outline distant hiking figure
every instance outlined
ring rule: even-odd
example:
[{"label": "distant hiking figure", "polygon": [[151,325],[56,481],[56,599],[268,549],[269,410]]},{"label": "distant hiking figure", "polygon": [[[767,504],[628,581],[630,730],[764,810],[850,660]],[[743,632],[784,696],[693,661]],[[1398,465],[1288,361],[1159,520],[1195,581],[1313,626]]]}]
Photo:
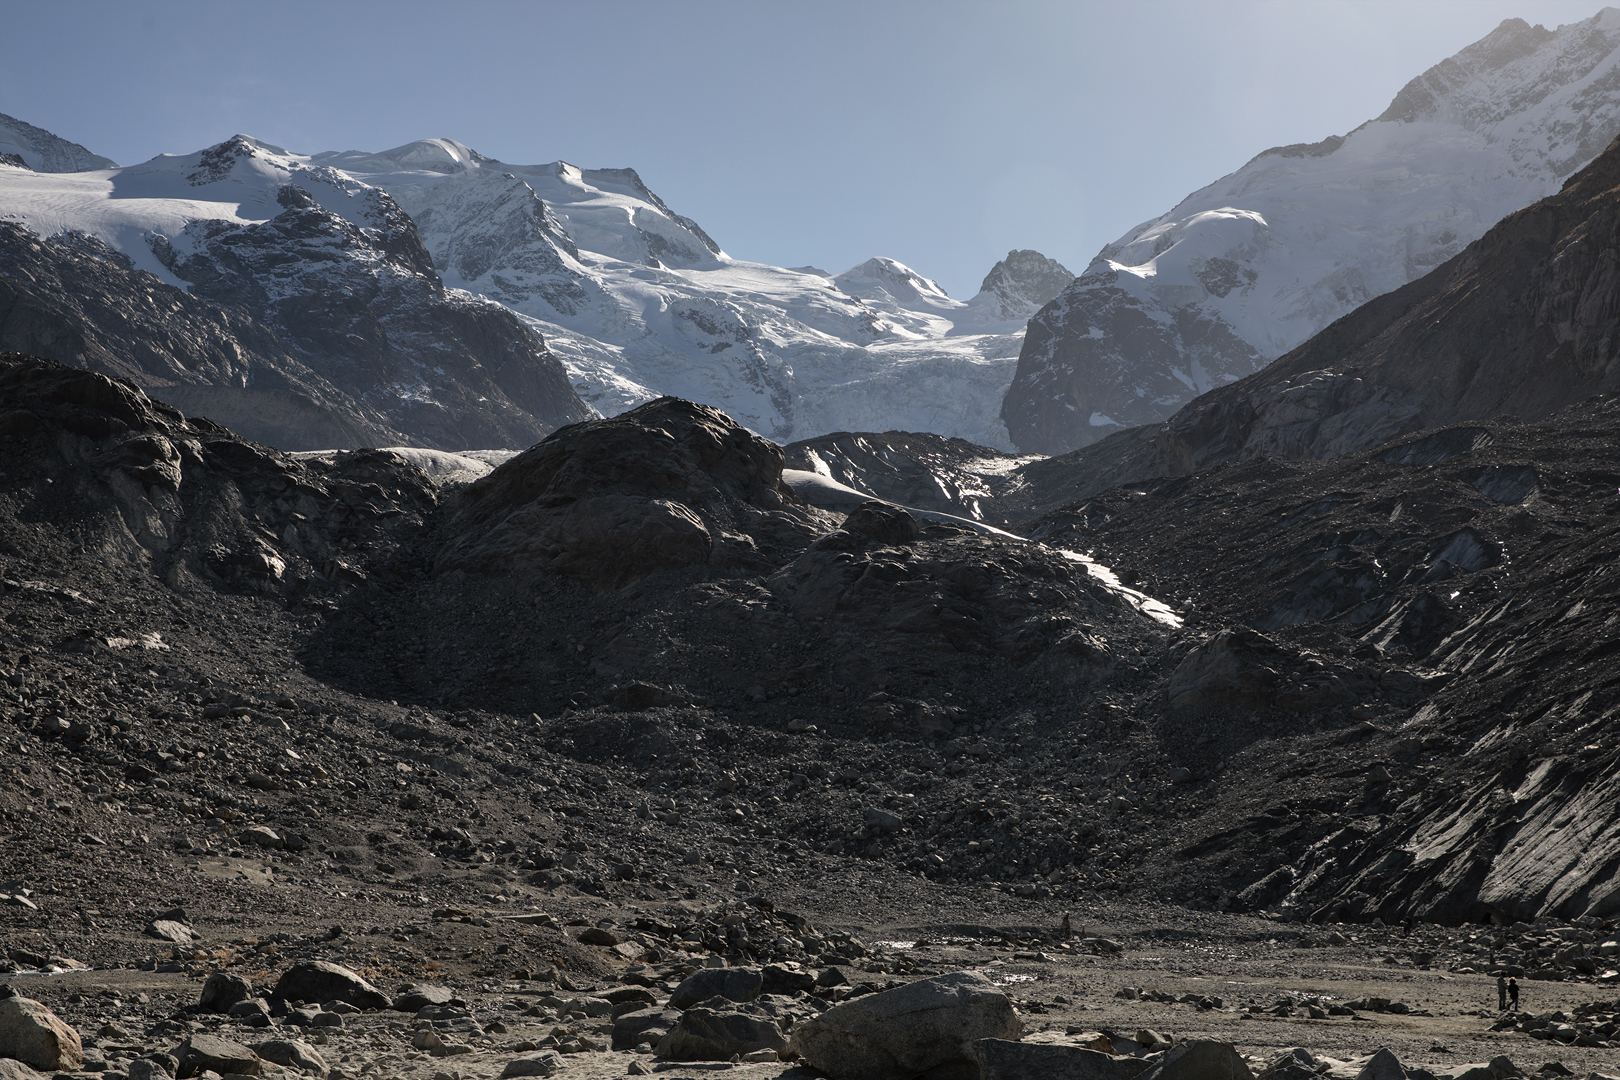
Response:
[{"label": "distant hiking figure", "polygon": [[1503,976],[1498,976],[1496,983],[1498,991],[1499,1005],[1498,1004],[1499,1011],[1504,1011],[1507,1007],[1507,979]]},{"label": "distant hiking figure", "polygon": [[1517,1011],[1519,1007],[1519,986],[1516,981],[1516,978],[1509,978],[1508,983],[1508,992],[1513,1010]]}]

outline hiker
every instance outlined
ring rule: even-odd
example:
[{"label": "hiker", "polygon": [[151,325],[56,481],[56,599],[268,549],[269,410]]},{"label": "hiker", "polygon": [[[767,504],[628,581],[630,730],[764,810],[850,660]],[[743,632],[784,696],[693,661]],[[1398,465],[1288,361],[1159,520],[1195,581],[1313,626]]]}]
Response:
[{"label": "hiker", "polygon": [[1499,1011],[1505,1011],[1507,1007],[1507,981],[1505,976],[1499,975],[1496,981],[1499,1002],[1498,1007]]},{"label": "hiker", "polygon": [[1508,989],[1512,1010],[1516,1012],[1519,1010],[1519,986],[1515,978],[1508,978]]}]

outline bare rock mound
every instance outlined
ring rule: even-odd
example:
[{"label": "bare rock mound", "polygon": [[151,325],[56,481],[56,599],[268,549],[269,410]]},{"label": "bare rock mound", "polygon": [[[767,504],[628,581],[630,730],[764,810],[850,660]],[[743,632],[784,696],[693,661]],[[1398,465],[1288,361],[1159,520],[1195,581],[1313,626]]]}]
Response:
[{"label": "bare rock mound", "polygon": [[709,563],[747,565],[757,562],[762,551],[782,543],[800,547],[829,529],[829,518],[802,506],[781,478],[781,448],[748,432],[718,410],[673,398],[661,398],[623,415],[563,429],[468,487],[463,494],[434,572],[498,569],[521,576],[560,573],[574,577],[596,592],[610,591],[659,571]]}]

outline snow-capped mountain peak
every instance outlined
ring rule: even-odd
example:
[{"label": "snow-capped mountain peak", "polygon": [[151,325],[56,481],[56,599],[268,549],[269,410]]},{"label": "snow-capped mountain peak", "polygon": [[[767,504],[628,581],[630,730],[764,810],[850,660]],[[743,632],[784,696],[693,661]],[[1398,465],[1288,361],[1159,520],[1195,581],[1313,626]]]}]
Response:
[{"label": "snow-capped mountain peak", "polygon": [[1599,153],[1620,131],[1620,11],[1608,7],[1592,18],[1551,31],[1514,19],[1406,84],[1383,114],[1343,136],[1265,150],[1237,171],[1193,193],[1168,213],[1133,229],[1099,253],[1082,276],[1033,319],[1002,414],[1021,450],[1056,453],[1086,445],[1125,427],[1160,421],[1195,396],[1257,370],[1358,306],[1434,270],[1506,215],[1557,191],[1564,179]]},{"label": "snow-capped mountain peak", "polygon": [[894,259],[874,257],[835,276],[834,280],[841,291],[860,298],[912,309],[920,307],[951,310],[962,306],[961,302],[953,300],[941,286]]},{"label": "snow-capped mountain peak", "polygon": [[1006,257],[995,264],[982,281],[979,292],[969,303],[970,307],[981,307],[988,322],[1026,321],[1047,303],[1060,294],[1074,279],[1075,275],[1060,263],[1032,249],[1011,250]]}]

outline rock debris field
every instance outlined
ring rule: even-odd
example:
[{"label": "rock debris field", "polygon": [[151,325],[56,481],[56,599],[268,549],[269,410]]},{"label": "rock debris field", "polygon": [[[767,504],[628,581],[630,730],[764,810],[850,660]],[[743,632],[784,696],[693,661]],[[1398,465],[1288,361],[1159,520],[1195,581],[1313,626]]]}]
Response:
[{"label": "rock debris field", "polygon": [[[1454,1078],[1620,1075],[1620,932],[1576,857],[1545,884],[1511,857],[1542,815],[1596,825],[1586,855],[1601,856],[1615,741],[1603,725],[1615,493],[1598,448],[1616,432],[1614,403],[1596,401],[1560,434],[1504,423],[1413,479],[1395,457],[1336,465],[1236,466],[1208,479],[1139,485],[1030,519],[1045,543],[979,534],[874,502],[845,517],[802,504],[780,480],[781,451],[709,409],[664,399],[620,418],[569,427],[469,487],[442,488],[397,455],[367,451],[296,461],[94,374],[9,354],[0,360],[0,978],[0,1075],[149,1080],[226,1077],[760,1076]],[[1324,487],[1340,496],[1213,560],[1219,518],[1322,505]],[[1535,498],[1495,503],[1474,483],[1528,458],[1537,462]],[[1421,860],[1458,849],[1433,824],[1474,814],[1492,822],[1446,876]],[[1135,591],[1112,584],[1066,552],[1104,558]],[[1518,980],[1519,1010],[1498,1009],[1497,974]],[[1552,654],[1553,614],[1586,628]],[[1384,529],[1317,546],[1376,512]],[[1304,579],[1369,558],[1383,571]],[[1170,605],[1172,622],[1143,609],[1142,592]],[[1518,814],[1490,801],[1507,776]],[[1380,499],[1413,490],[1399,516]]]}]

